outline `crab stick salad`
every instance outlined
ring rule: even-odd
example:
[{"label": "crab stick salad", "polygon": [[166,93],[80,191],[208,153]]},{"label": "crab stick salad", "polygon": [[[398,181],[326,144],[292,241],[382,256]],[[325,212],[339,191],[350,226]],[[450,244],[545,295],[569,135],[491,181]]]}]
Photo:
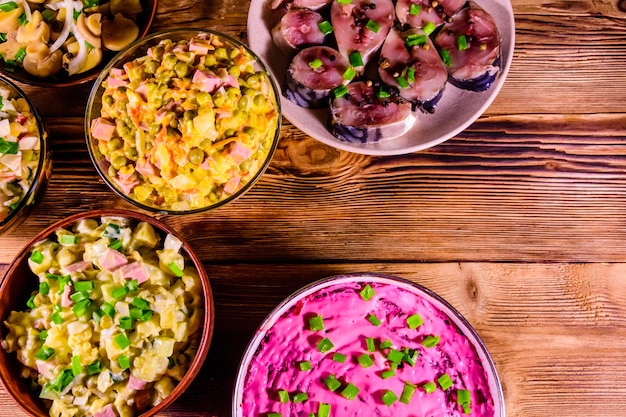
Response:
[{"label": "crab stick salad", "polygon": [[145,206],[177,212],[198,210],[215,204],[234,195],[257,177],[269,161],[279,123],[279,111],[272,83],[266,72],[256,69],[257,61],[245,47],[216,34],[198,32],[193,37],[182,40],[163,39],[148,49],[146,54],[124,64],[122,68],[112,68],[103,82],[102,107],[99,116],[91,120],[91,137],[97,141],[98,151],[104,159],[108,176],[118,191]]},{"label": "crab stick salad", "polygon": [[235,416],[240,417],[279,417],[302,416],[329,417],[380,416],[499,416],[490,381],[494,379],[488,372],[495,372],[480,356],[473,340],[455,324],[455,320],[440,306],[431,301],[427,295],[406,282],[389,278],[368,277],[348,279],[331,280],[303,291],[267,319],[248,350],[240,371],[236,393]]},{"label": "crab stick salad", "polygon": [[23,98],[16,95],[14,91],[5,84],[0,82],[0,222],[4,221],[25,197],[32,185],[40,162],[40,144],[42,134],[39,130],[37,120],[27,101]]},{"label": "crab stick salad", "polygon": [[8,352],[15,352],[24,369],[22,375],[29,377],[41,388],[40,397],[50,403],[50,417],[74,416],[113,417],[137,415],[160,402],[169,395],[184,375],[195,354],[203,323],[202,284],[197,270],[186,263],[181,241],[168,233],[163,239],[150,224],[116,217],[103,217],[99,219],[81,219],[69,230],[61,227],[53,236],[34,245],[28,262],[31,271],[39,277],[39,287],[25,303],[23,311],[12,311],[5,323],[7,330],[1,346]]}]

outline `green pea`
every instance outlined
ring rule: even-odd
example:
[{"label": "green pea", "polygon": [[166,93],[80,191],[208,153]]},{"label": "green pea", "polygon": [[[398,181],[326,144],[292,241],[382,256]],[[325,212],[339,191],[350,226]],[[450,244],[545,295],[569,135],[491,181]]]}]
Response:
[{"label": "green pea", "polygon": [[176,56],[179,60],[184,62],[187,63],[192,63],[195,58],[195,56],[193,53],[184,51],[178,51],[177,53],[176,51]]},{"label": "green pea", "polygon": [[186,121],[188,121],[192,120],[196,117],[197,113],[191,110],[186,110],[183,115],[183,119]]},{"label": "green pea", "polygon": [[228,73],[237,78],[240,76],[240,71],[239,67],[235,66],[231,66],[228,70]]},{"label": "green pea", "polygon": [[247,77],[246,81],[249,86],[254,89],[258,90],[260,85],[260,81],[258,77],[258,76],[253,74],[248,77]]},{"label": "green pea", "polygon": [[170,70],[174,69],[175,66],[178,61],[177,57],[172,54],[168,54],[164,59],[163,64],[166,69]]},{"label": "green pea", "polygon": [[189,71],[189,67],[187,63],[183,62],[179,62],[174,66],[174,70],[176,74],[179,78],[183,78],[187,75]]},{"label": "green pea", "polygon": [[125,166],[127,164],[127,160],[126,157],[122,156],[115,156],[111,161],[111,165],[114,169],[118,170]]},{"label": "green pea", "polygon": [[225,48],[217,48],[214,53],[214,56],[219,60],[224,60],[228,59],[228,54]]},{"label": "green pea", "polygon": [[160,131],[161,127],[158,123],[151,123],[148,128],[148,132],[153,135],[155,135]]},{"label": "green pea", "polygon": [[104,95],[103,98],[103,103],[107,106],[111,106],[113,105],[115,101],[113,97],[110,95]]},{"label": "green pea", "polygon": [[145,73],[150,74],[155,74],[158,68],[158,64],[159,65],[156,61],[152,60],[147,60],[144,65],[144,69]]},{"label": "green pea", "polygon": [[256,107],[261,107],[265,105],[266,103],[266,99],[264,95],[260,93],[257,93],[253,98],[253,105]]},{"label": "green pea", "polygon": [[213,67],[217,64],[217,60],[215,56],[212,54],[205,56],[205,58],[204,65],[209,68],[212,67]]},{"label": "green pea", "polygon": [[155,46],[151,48],[151,52],[152,56],[155,60],[159,60],[159,61],[163,58],[164,50],[163,46]]},{"label": "green pea", "polygon": [[198,148],[194,148],[189,152],[188,157],[189,161],[193,164],[197,164],[197,165],[201,164],[204,160],[205,155],[203,151]]},{"label": "green pea", "polygon": [[122,144],[121,140],[117,138],[113,138],[107,142],[107,148],[109,152],[112,152],[118,149],[122,146]]},{"label": "green pea", "polygon": [[169,127],[173,128],[177,128],[179,124],[177,119],[174,116],[169,122]]},{"label": "green pea", "polygon": [[202,91],[196,95],[196,100],[198,105],[200,106],[204,106],[210,103],[211,101],[211,97],[209,93]]},{"label": "green pea", "polygon": [[249,109],[251,102],[250,98],[249,97],[244,95],[238,100],[237,105],[238,109],[243,110],[241,111],[246,111]]},{"label": "green pea", "polygon": [[128,159],[132,160],[136,159],[136,158],[138,154],[137,149],[134,147],[127,147],[125,150],[125,154]]},{"label": "green pea", "polygon": [[214,106],[218,107],[222,107],[225,105],[226,101],[226,97],[222,92],[218,93],[213,96],[213,100]]}]

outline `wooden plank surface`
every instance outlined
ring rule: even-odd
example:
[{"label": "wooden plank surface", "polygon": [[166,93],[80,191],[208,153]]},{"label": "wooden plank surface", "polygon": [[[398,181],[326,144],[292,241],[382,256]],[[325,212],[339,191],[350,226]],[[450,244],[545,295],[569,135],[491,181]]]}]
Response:
[{"label": "wooden plank surface", "polygon": [[[253,189],[231,205],[199,216],[158,216],[189,239],[210,272],[216,305],[216,335],[201,375],[185,395],[162,416],[229,416],[232,387],[239,358],[256,327],[278,302],[300,286],[329,275],[363,270],[397,274],[427,286],[451,302],[476,328],[494,357],[505,391],[508,417],[580,416],[615,417],[626,415],[626,334],[626,146],[626,4],[619,0],[578,0],[566,1],[512,0],[516,21],[516,42],[513,63],[500,94],[480,119],[457,137],[429,150],[397,157],[371,157],[335,150],[301,133],[285,118],[278,150],[268,170]],[[90,84],[69,90],[25,88],[45,117],[54,151],[53,177],[45,197],[21,228],[0,237],[0,274],[25,243],[47,225],[70,214],[94,208],[116,207],[131,208],[107,189],[94,170],[84,145],[82,115]],[[248,0],[161,0],[154,30],[181,25],[218,29],[245,41]],[[23,415],[0,389],[0,416]]]}]

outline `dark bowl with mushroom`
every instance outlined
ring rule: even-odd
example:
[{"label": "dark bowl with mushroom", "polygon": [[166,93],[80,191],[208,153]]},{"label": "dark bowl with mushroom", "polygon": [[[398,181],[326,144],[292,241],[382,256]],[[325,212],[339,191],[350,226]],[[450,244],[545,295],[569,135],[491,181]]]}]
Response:
[{"label": "dark bowl with mushroom", "polygon": [[0,4],[0,73],[7,77],[24,84],[47,87],[65,87],[89,82],[96,78],[103,68],[116,54],[134,41],[144,37],[148,32],[156,14],[158,0],[108,0],[104,1],[84,0],[77,1],[67,0],[43,1],[8,1]]}]

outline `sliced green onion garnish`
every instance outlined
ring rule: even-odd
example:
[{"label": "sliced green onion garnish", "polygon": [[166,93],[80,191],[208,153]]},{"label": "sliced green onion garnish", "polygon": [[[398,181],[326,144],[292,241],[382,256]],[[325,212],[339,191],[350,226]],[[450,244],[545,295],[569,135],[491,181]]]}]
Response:
[{"label": "sliced green onion garnish", "polygon": [[436,391],[436,384],[432,381],[426,383],[422,386],[426,394],[427,393],[431,393]]},{"label": "sliced green onion garnish", "polygon": [[471,395],[469,390],[463,389],[459,389],[456,391],[457,397],[457,403],[462,405],[465,404],[469,404],[471,401]]},{"label": "sliced green onion garnish", "polygon": [[392,347],[393,345],[391,341],[391,340],[388,339],[380,343],[380,345],[379,345],[381,349],[384,349]]},{"label": "sliced green onion garnish", "polygon": [[70,299],[76,303],[88,299],[89,297],[88,293],[85,291],[77,291],[79,292],[74,292],[74,293],[70,295]]},{"label": "sliced green onion garnish", "polygon": [[109,246],[111,248],[119,251],[123,246],[122,240],[116,239],[110,243]]},{"label": "sliced green onion garnish", "polygon": [[17,3],[13,1],[9,1],[0,5],[0,11],[3,12],[8,12],[17,9],[18,7]]},{"label": "sliced green onion garnish", "polygon": [[429,335],[425,337],[421,343],[424,347],[429,348],[435,347],[439,342],[441,337],[437,336]]},{"label": "sliced green onion garnish", "polygon": [[143,310],[140,319],[142,321],[149,321],[153,314],[152,310]]},{"label": "sliced green onion garnish", "polygon": [[137,291],[138,289],[138,280],[134,279],[133,279],[125,282],[124,287],[128,292]]},{"label": "sliced green onion garnish", "polygon": [[31,261],[37,264],[41,264],[42,263],[44,259],[44,255],[40,252],[38,250],[34,250],[31,255],[30,258]]},{"label": "sliced green onion garnish", "polygon": [[86,8],[95,7],[99,5],[99,0],[84,0],[84,3]]},{"label": "sliced green onion garnish", "polygon": [[67,276],[63,276],[58,279],[59,285],[59,293],[62,293],[65,287],[66,286],[70,284],[71,279],[70,275],[65,275]]},{"label": "sliced green onion garnish", "polygon": [[74,289],[77,291],[90,291],[94,289],[94,282],[92,281],[77,281],[73,283]]},{"label": "sliced green onion garnish", "polygon": [[340,85],[332,90],[332,92],[335,98],[340,98],[347,94],[348,92],[348,88],[344,85]]},{"label": "sliced green onion garnish", "polygon": [[103,311],[107,316],[112,317],[115,315],[115,310],[114,306],[107,302],[104,302],[101,306],[101,311]]},{"label": "sliced green onion garnish", "polygon": [[64,234],[59,237],[59,241],[61,244],[68,245],[74,245],[77,243],[78,239],[75,235]]},{"label": "sliced green onion garnish", "polygon": [[351,383],[348,383],[346,387],[342,390],[341,395],[345,398],[351,400],[353,400],[357,396],[359,391],[360,391],[358,387]]},{"label": "sliced green onion garnish", "polygon": [[418,15],[421,13],[421,9],[420,5],[416,4],[411,4],[409,10],[409,15],[413,16]]},{"label": "sliced green onion garnish", "polygon": [[48,335],[48,331],[44,329],[40,332],[38,337],[39,339],[40,340],[45,341]]},{"label": "sliced green onion garnish", "polygon": [[61,392],[71,383],[74,378],[74,376],[71,369],[67,368],[62,370],[57,378],[49,383],[48,388],[56,392]]},{"label": "sliced green onion garnish", "polygon": [[95,361],[88,365],[87,366],[87,374],[89,375],[93,375],[99,373],[101,370],[101,364],[100,360],[95,360]]},{"label": "sliced green onion garnish", "polygon": [[366,339],[366,343],[367,349],[369,352],[373,352],[376,350],[374,338],[368,337]]},{"label": "sliced green onion garnish", "polygon": [[308,395],[306,393],[302,392],[303,393],[298,393],[293,396],[293,402],[295,403],[299,403],[307,400],[308,399]]},{"label": "sliced green onion garnish", "polygon": [[420,326],[424,323],[422,317],[417,313],[410,316],[405,320],[407,324],[410,329],[414,329]]},{"label": "sliced green onion garnish", "polygon": [[342,77],[346,80],[352,80],[356,76],[356,72],[353,67],[348,67],[344,72],[342,75]]},{"label": "sliced green onion garnish", "polygon": [[409,85],[407,81],[404,77],[400,76],[396,78],[395,78],[400,88],[408,88],[409,86]]},{"label": "sliced green onion garnish", "polygon": [[460,35],[457,39],[457,43],[458,49],[462,51],[468,49],[469,47],[467,39],[465,35]]},{"label": "sliced green onion garnish", "polygon": [[272,412],[271,412],[267,414],[267,417],[282,417],[282,413]]},{"label": "sliced green onion garnish", "polygon": [[436,29],[436,25],[431,22],[428,22],[427,24],[423,26],[422,30],[428,35],[432,34],[435,30]]},{"label": "sliced green onion garnish", "polygon": [[332,342],[327,338],[325,338],[318,342],[317,347],[318,351],[322,352],[322,353],[330,351],[334,346]]},{"label": "sliced green onion garnish", "polygon": [[[18,23],[22,26],[26,25],[28,22],[28,18],[26,14],[27,13],[22,13],[18,18]],[[26,49],[24,48],[19,48],[22,49]],[[25,57],[25,53],[24,51],[24,55]],[[16,53],[16,57],[18,56]],[[22,59],[23,61],[23,56]],[[22,61],[17,61],[20,62]]]},{"label": "sliced green onion garnish", "polygon": [[386,370],[381,373],[381,375],[383,379],[387,379],[392,377],[395,376],[395,370]]},{"label": "sliced green onion garnish", "polygon": [[302,361],[300,362],[299,363],[299,367],[301,371],[307,371],[312,369],[312,365],[311,365],[310,361]]},{"label": "sliced green onion garnish", "polygon": [[325,20],[319,23],[318,22],[318,27],[323,34],[326,35],[327,35],[333,32],[333,28],[331,23],[329,21]]},{"label": "sliced green onion garnish", "polygon": [[366,23],[366,28],[370,30],[375,33],[378,33],[380,29],[380,24],[375,21],[371,19]]},{"label": "sliced green onion garnish", "polygon": [[416,388],[416,386],[408,382],[405,382],[400,398],[400,402],[404,403],[405,404],[409,404],[411,399],[413,396],[415,392]]},{"label": "sliced green onion garnish", "polygon": [[58,279],[62,278],[62,276],[58,274],[46,273],[45,275],[46,279],[58,280]]},{"label": "sliced green onion garnish", "polygon": [[400,351],[393,349],[391,349],[387,355],[387,359],[388,359],[392,362],[397,363],[401,363],[404,357],[404,353]]},{"label": "sliced green onion garnish", "polygon": [[[330,417],[330,412],[331,408],[330,404],[324,403],[320,403],[318,409],[317,417]],[[342,1],[344,0],[338,0],[338,2]]]},{"label": "sliced green onion garnish", "polygon": [[41,12],[42,14],[42,18],[45,20],[43,21],[49,22],[55,18],[56,17],[55,13],[51,10],[46,8]]},{"label": "sliced green onion garnish", "polygon": [[54,323],[58,325],[62,323],[63,323],[63,319],[60,313],[61,312],[54,312],[53,314],[52,312],[51,318],[53,322]]},{"label": "sliced green onion garnish", "polygon": [[282,403],[286,403],[290,401],[290,399],[288,391],[284,390],[279,390],[278,393],[279,401]]},{"label": "sliced green onion garnish", "polygon": [[452,59],[448,50],[443,49],[443,50],[440,51],[440,54],[442,58],[442,60],[445,66],[452,66]]},{"label": "sliced green onion garnish", "polygon": [[44,282],[40,282],[39,287],[39,293],[43,295],[45,295],[49,294],[50,288],[50,286],[47,281],[46,283],[44,280]]},{"label": "sliced green onion garnish", "polygon": [[378,317],[373,314],[369,314],[367,318],[369,322],[375,326],[380,326],[382,322],[381,321]]},{"label": "sliced green onion garnish", "polygon": [[362,57],[360,52],[358,51],[352,51],[349,55],[349,63],[354,67],[359,67],[364,65]]},{"label": "sliced green onion garnish", "polygon": [[[26,48],[24,47],[20,47],[16,53],[14,58],[16,62],[21,63],[22,63],[24,59],[26,56]],[[23,15],[25,19],[26,19],[25,15]]]},{"label": "sliced green onion garnish", "polygon": [[442,374],[437,380],[437,381],[442,389],[445,390],[451,387],[452,387],[453,383],[450,376],[446,373]]},{"label": "sliced green onion garnish", "polygon": [[126,355],[120,355],[122,356],[118,357],[117,362],[119,366],[122,370],[126,370],[126,369],[130,368],[130,360],[128,356]]},{"label": "sliced green onion garnish", "polygon": [[319,68],[323,66],[323,62],[321,59],[317,58],[316,58],[311,61],[308,64],[310,68],[315,69]]},{"label": "sliced green onion garnish", "polygon": [[346,355],[339,353],[334,353],[332,360],[339,363],[343,363],[345,362],[347,358]]},{"label": "sliced green onion garnish", "polygon": [[100,310],[93,310],[92,313],[92,319],[99,325],[101,322],[102,318],[104,315],[104,313]]},{"label": "sliced green onion garnish", "polygon": [[[7,142],[4,138],[0,138],[0,154],[9,155],[7,154],[12,154],[14,155],[18,153],[19,149],[19,147],[18,142],[8,141]],[[36,262],[39,263],[41,262]]]},{"label": "sliced green onion garnish", "polygon": [[340,4],[351,4],[351,0],[338,0],[336,1]]},{"label": "sliced green onion garnish", "polygon": [[127,317],[120,317],[119,322],[120,329],[121,328],[127,330],[131,329],[133,324],[133,320],[131,317],[125,316]]},{"label": "sliced green onion garnish", "polygon": [[388,407],[392,405],[398,398],[394,392],[390,390],[387,390],[382,396],[382,400]]},{"label": "sliced green onion garnish", "polygon": [[167,265],[170,270],[174,275],[178,277],[182,277],[183,275],[183,271],[176,263],[172,262]]},{"label": "sliced green onion garnish", "polygon": [[42,346],[39,350],[35,355],[35,358],[42,360],[46,360],[50,358],[55,352],[53,348],[45,346]]},{"label": "sliced green onion garnish", "polygon": [[329,390],[334,392],[335,391],[341,386],[341,383],[334,375],[330,374],[324,381]]},{"label": "sliced green onion garnish", "polygon": [[33,295],[35,294],[31,295],[29,299],[28,299],[26,303],[27,307],[31,308],[32,309],[36,308],[36,305],[34,301],[36,296],[37,295]]},{"label": "sliced green onion garnish", "polygon": [[122,333],[115,336],[114,341],[117,346],[121,349],[124,349],[130,346],[130,341],[126,335],[127,334]]},{"label": "sliced green onion garnish", "polygon": [[405,43],[408,47],[419,46],[423,45],[427,43],[427,37],[426,35],[418,34],[412,34],[407,36]]},{"label": "sliced green onion garnish", "polygon": [[411,366],[415,366],[419,353],[417,350],[411,349],[407,349],[404,355],[403,360]]},{"label": "sliced green onion garnish", "polygon": [[103,237],[116,238],[120,237],[120,227],[117,225],[113,223],[107,223],[107,224],[103,233]]},{"label": "sliced green onion garnish", "polygon": [[[363,300],[368,301],[375,295],[375,290],[368,284],[366,284],[360,292],[360,295]],[[381,97],[380,92],[384,91],[382,85],[379,90],[379,97]]]},{"label": "sliced green onion garnish", "polygon": [[86,314],[91,304],[91,300],[87,299],[84,299],[75,304],[75,305],[72,309],[76,316],[80,317]]},{"label": "sliced green onion garnish", "polygon": [[409,83],[413,83],[415,80],[415,68],[411,66],[407,68],[406,75],[407,80]]},{"label": "sliced green onion garnish", "polygon": [[81,358],[77,355],[73,356],[72,356],[71,360],[72,372],[74,376],[78,376],[79,375],[83,372],[83,368],[80,359]]},{"label": "sliced green onion garnish", "polygon": [[135,297],[131,302],[132,305],[139,308],[144,309],[148,308],[149,307],[149,303],[148,301],[144,299],[139,297]]},{"label": "sliced green onion garnish", "polygon": [[118,299],[125,296],[128,292],[128,290],[124,287],[117,287],[112,290],[111,295],[116,299]]},{"label": "sliced green onion garnish", "polygon": [[324,330],[324,326],[323,317],[319,315],[318,315],[311,317],[309,320],[309,330],[314,331],[319,331]]},{"label": "sliced green onion garnish", "polygon": [[370,354],[365,353],[357,357],[357,359],[361,367],[366,368],[371,367],[374,363],[370,355]]}]

